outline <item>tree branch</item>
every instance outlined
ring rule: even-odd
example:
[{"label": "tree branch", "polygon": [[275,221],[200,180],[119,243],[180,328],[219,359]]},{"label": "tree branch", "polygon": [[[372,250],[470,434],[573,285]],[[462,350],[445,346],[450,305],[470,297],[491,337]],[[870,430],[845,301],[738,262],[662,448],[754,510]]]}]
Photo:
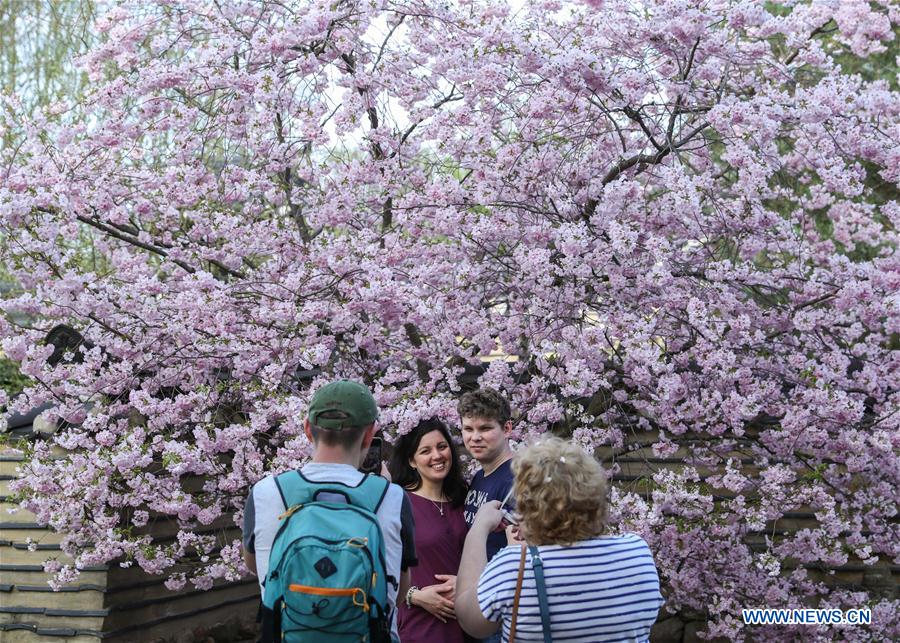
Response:
[{"label": "tree branch", "polygon": [[628,118],[637,123],[648,138],[653,146],[658,150],[662,150],[662,146],[658,143],[646,124],[638,111],[628,106],[626,106],[623,111]]},{"label": "tree branch", "polygon": [[[142,241],[134,236],[124,233],[114,226],[94,218],[87,217],[83,215],[76,215],[77,220],[105,233],[112,237],[120,240],[169,260],[176,264],[190,274],[195,274],[196,268],[181,260],[171,258],[166,249],[157,245]],[[223,272],[234,277],[242,279],[246,277],[244,273],[230,268],[215,259],[204,259]],[[50,214],[59,214],[54,208],[37,207],[36,210]]]},{"label": "tree branch", "polygon": [[[807,40],[810,40],[819,34],[830,33],[836,30],[837,26],[831,29],[825,29],[825,27],[833,21],[830,19],[811,32]],[[783,63],[783,65],[788,66],[794,61],[801,51],[801,48],[798,47],[787,57]]]},{"label": "tree branch", "polygon": [[621,161],[611,168],[601,181],[604,186],[617,178],[624,172],[634,166],[640,164],[659,164],[667,155],[681,147],[692,139],[697,134],[708,126],[709,122],[704,122],[678,141],[667,145],[654,154],[637,154]]},{"label": "tree branch", "polygon": [[[602,180],[602,185],[606,185],[617,179],[622,173],[639,164],[654,165],[659,163],[670,153],[677,150],[692,139],[710,124],[705,121],[678,141],[667,145],[654,154],[637,154],[620,161],[609,170]],[[586,202],[582,217],[588,222],[595,211],[598,204],[597,199],[592,198]]]},{"label": "tree branch", "polygon": [[76,219],[115,238],[145,250],[162,257],[168,259],[192,275],[197,271],[192,266],[180,260],[174,259],[169,259],[169,253],[165,250],[157,246],[141,241],[138,239],[120,232],[113,227],[98,220],[80,215],[76,215]]},{"label": "tree branch", "polygon": [[[438,109],[446,103],[462,100],[463,96],[462,94],[455,95],[455,84],[451,89],[450,94],[439,101],[432,105],[432,109]],[[401,136],[400,141],[400,145],[402,145],[412,133],[424,120],[424,118],[418,120],[407,128]],[[398,150],[395,150],[391,155],[392,158],[397,155],[400,146],[398,145]]]},{"label": "tree branch", "polygon": [[396,30],[403,22],[406,16],[402,14],[396,24],[392,26],[381,45],[377,57],[372,66],[373,70],[378,66],[383,56],[386,45],[393,35]]}]

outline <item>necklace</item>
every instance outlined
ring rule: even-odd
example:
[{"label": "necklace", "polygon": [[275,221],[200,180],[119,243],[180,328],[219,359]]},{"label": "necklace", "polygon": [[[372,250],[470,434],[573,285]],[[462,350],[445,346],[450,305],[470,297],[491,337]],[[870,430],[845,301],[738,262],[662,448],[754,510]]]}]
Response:
[{"label": "necklace", "polygon": [[418,490],[410,490],[410,492],[422,498],[427,500],[439,510],[440,516],[444,517],[444,503],[448,501],[442,491],[438,502],[426,496]]},{"label": "necklace", "polygon": [[440,500],[436,502],[429,498],[429,501],[439,510],[440,516],[444,517],[444,507],[443,509],[444,501],[444,495],[442,494]]}]

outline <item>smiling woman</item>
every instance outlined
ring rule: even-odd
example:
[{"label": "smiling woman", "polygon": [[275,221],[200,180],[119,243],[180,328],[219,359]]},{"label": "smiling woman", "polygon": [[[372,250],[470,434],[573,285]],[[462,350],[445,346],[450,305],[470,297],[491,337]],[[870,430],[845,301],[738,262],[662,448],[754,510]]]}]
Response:
[{"label": "smiling woman", "polygon": [[408,491],[416,526],[415,540],[419,558],[419,565],[412,569],[412,586],[400,606],[398,620],[401,639],[406,643],[432,641],[461,642],[468,639],[456,622],[454,609],[456,577],[466,533],[462,507],[466,491],[458,455],[447,428],[440,420],[433,418],[421,422],[410,432],[397,440],[390,466],[392,479]]}]

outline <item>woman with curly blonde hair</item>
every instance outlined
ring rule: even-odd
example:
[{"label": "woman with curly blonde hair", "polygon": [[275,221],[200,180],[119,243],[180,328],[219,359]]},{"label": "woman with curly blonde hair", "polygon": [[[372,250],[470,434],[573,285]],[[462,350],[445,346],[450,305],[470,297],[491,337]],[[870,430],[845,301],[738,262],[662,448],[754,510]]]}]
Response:
[{"label": "woman with curly blonde hair", "polygon": [[510,517],[501,510],[499,501],[486,504],[479,511],[467,537],[457,581],[456,613],[461,626],[473,636],[485,637],[502,627],[504,641],[510,641],[513,630],[517,641],[591,642],[606,641],[647,641],[662,601],[657,570],[647,543],[636,534],[606,535],[606,477],[598,462],[574,444],[551,436],[518,452],[513,459],[514,487],[518,517],[518,534],[525,542],[505,547],[487,564],[483,546],[489,533],[501,528]]}]

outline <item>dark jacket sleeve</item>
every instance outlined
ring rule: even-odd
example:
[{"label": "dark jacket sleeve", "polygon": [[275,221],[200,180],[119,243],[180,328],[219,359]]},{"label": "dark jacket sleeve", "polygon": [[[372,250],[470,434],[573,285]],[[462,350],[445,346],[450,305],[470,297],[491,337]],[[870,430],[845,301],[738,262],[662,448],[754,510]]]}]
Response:
[{"label": "dark jacket sleeve", "polygon": [[401,541],[402,545],[401,566],[401,570],[404,571],[418,564],[417,556],[415,546],[415,526],[410,501],[404,492],[401,510]]},{"label": "dark jacket sleeve", "polygon": [[255,554],[255,508],[253,494],[253,488],[251,487],[245,507],[243,516],[242,535],[242,543],[245,550]]}]

